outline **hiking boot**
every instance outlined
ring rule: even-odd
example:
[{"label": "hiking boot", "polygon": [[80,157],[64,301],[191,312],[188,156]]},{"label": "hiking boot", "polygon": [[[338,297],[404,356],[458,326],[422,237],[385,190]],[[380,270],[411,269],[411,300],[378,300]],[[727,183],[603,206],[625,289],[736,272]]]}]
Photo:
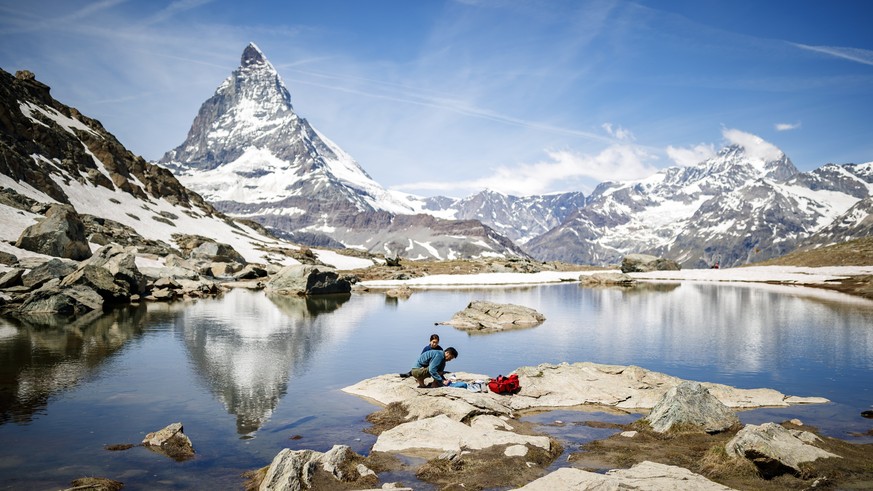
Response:
[{"label": "hiking boot", "polygon": [[403,373],[399,373],[399,376],[402,378],[406,378],[411,376],[411,371],[409,372]]}]

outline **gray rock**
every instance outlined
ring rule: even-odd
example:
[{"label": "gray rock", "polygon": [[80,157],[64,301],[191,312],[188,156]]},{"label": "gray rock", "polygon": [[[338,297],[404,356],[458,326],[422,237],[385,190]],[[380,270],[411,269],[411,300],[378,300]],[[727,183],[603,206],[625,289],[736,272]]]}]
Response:
[{"label": "gray rock", "polygon": [[24,271],[23,269],[15,268],[0,274],[0,289],[16,286],[22,285],[22,278]]},{"label": "gray rock", "polygon": [[146,447],[157,452],[168,456],[178,461],[183,461],[192,458],[195,454],[191,440],[183,432],[183,427],[181,422],[171,424],[160,430],[147,434],[141,443]]},{"label": "gray rock", "polygon": [[55,204],[47,211],[46,217],[39,222],[26,228],[21,234],[16,242],[15,246],[30,251],[57,257],[79,260],[86,259],[91,256],[91,251],[86,238],[85,227],[81,219],[72,206],[61,204]]},{"label": "gray rock", "polygon": [[445,325],[450,325],[462,330],[474,332],[493,332],[515,328],[532,327],[540,324],[545,320],[545,316],[533,309],[527,307],[510,304],[502,304],[485,301],[472,301],[465,309],[457,313],[448,321],[437,323]]},{"label": "gray rock", "polygon": [[210,241],[205,241],[191,251],[190,258],[203,259],[213,262],[233,262],[246,264],[246,260],[231,246],[227,244]]},{"label": "gray rock", "polygon": [[621,269],[622,273],[643,272],[669,270],[681,270],[680,265],[675,261],[644,254],[629,254],[622,259]]},{"label": "gray rock", "polygon": [[209,267],[209,272],[212,277],[228,277],[242,270],[244,266],[242,264],[234,262],[213,262]]},{"label": "gray rock", "polygon": [[84,265],[63,279],[60,283],[60,287],[64,288],[78,285],[87,287],[99,294],[105,303],[126,303],[129,299],[131,294],[129,287],[126,283],[116,282],[111,273],[107,270],[98,266],[88,265]]},{"label": "gray rock", "polygon": [[670,388],[645,419],[656,432],[665,433],[675,426],[679,427],[683,430],[696,427],[708,433],[715,433],[720,432],[740,423],[735,413],[715,397],[699,382],[684,381],[677,386]]},{"label": "gray rock", "polygon": [[146,284],[146,279],[136,265],[136,249],[132,247],[127,248],[113,244],[99,248],[88,260],[83,262],[84,265],[91,265],[101,267],[111,274],[115,282],[128,290],[130,294],[141,294],[145,292]]},{"label": "gray rock", "polygon": [[354,481],[361,477],[367,477],[375,474],[364,466],[359,464],[354,467],[356,475],[346,475],[345,471],[353,460],[361,457],[356,454],[347,445],[335,445],[328,452],[324,453],[306,449],[293,451],[287,448],[280,451],[272,461],[263,480],[257,490],[262,491],[297,491],[310,488],[315,471],[320,467],[339,481]]},{"label": "gray rock", "polygon": [[336,271],[330,268],[299,264],[284,267],[266,283],[266,292],[271,293],[298,295],[311,295],[341,293],[350,293],[352,284],[346,278],[340,277]]},{"label": "gray rock", "polygon": [[373,447],[373,451],[419,455],[435,457],[446,451],[459,452],[463,449],[472,450],[480,450],[499,445],[530,445],[548,450],[551,445],[548,437],[518,434],[501,428],[496,428],[491,419],[481,423],[477,421],[481,418],[495,418],[492,416],[478,416],[472,419],[470,425],[450,419],[446,414],[405,423],[381,433]]},{"label": "gray rock", "polygon": [[596,273],[579,275],[579,280],[581,284],[589,286],[598,285],[614,285],[629,286],[635,283],[637,281],[626,274],[619,272],[600,272]]},{"label": "gray rock", "polygon": [[518,489],[518,491],[602,491],[635,490],[658,491],[690,490],[711,491],[729,491],[733,489],[717,483],[683,468],[648,461],[644,461],[627,469],[614,469],[601,474],[568,467],[561,468]]},{"label": "gray rock", "polygon": [[800,474],[800,464],[821,458],[840,457],[808,443],[808,441],[814,442],[818,438],[810,438],[800,434],[809,432],[793,432],[773,422],[760,425],[747,425],[730,441],[725,446],[728,455],[747,458],[753,462],[765,477],[771,477],[786,473]]},{"label": "gray rock", "polygon": [[37,288],[44,284],[51,279],[60,279],[72,273],[77,269],[77,265],[60,259],[51,259],[23,274],[22,279],[22,284],[27,287],[32,288]]},{"label": "gray rock", "polygon": [[0,251],[0,264],[10,266],[14,265],[18,263],[18,257],[13,254],[4,251]]},{"label": "gray rock", "polygon": [[75,285],[64,288],[58,288],[58,280],[53,280],[34,292],[19,307],[18,312],[23,315],[34,314],[51,314],[76,315],[101,310],[103,306],[103,297],[89,287],[82,285]]}]

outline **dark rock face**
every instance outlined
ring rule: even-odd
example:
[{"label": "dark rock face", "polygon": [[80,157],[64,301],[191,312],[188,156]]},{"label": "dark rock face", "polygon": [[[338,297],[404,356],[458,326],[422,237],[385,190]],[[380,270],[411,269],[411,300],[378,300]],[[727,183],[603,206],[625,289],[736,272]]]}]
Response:
[{"label": "dark rock face", "polygon": [[267,292],[296,295],[312,295],[346,293],[351,293],[351,283],[347,278],[341,277],[332,268],[322,268],[310,265],[292,265],[284,268],[274,275],[266,285]]},{"label": "dark rock face", "polygon": [[85,234],[85,228],[81,219],[71,205],[53,205],[46,214],[46,218],[24,230],[16,243],[16,247],[39,253],[57,257],[79,260],[86,259],[92,255]]},{"label": "dark rock face", "polygon": [[22,283],[25,287],[32,288],[37,288],[53,279],[60,279],[70,274],[76,270],[76,266],[68,262],[62,261],[58,259],[52,259],[34,268],[22,276]]}]

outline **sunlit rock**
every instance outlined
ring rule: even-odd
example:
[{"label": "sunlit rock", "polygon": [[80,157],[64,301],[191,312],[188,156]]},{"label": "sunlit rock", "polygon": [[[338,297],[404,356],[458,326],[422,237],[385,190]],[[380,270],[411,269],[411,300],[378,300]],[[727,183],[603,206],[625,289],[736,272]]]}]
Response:
[{"label": "sunlit rock", "polygon": [[732,488],[721,485],[681,467],[667,465],[648,461],[644,461],[628,469],[614,469],[602,474],[567,467],[561,468],[518,489],[520,491],[559,491],[566,490],[583,491],[631,489],[637,489],[649,491],[673,491],[679,489],[691,489],[705,491],[730,491]]},{"label": "sunlit rock", "polygon": [[182,423],[173,423],[160,430],[147,434],[142,442],[144,446],[152,450],[170,457],[178,461],[184,461],[193,458],[195,452],[191,441],[183,432],[183,428]]},{"label": "sunlit rock", "polygon": [[545,320],[545,316],[531,308],[509,304],[502,304],[485,301],[471,301],[464,310],[458,312],[449,320],[437,324],[449,325],[462,330],[479,333],[494,332],[516,328],[537,326]]},{"label": "sunlit rock", "polygon": [[800,464],[813,461],[821,458],[840,457],[813,445],[818,439],[815,435],[802,431],[793,432],[773,422],[760,425],[747,425],[730,441],[725,446],[728,455],[747,458],[753,462],[764,476],[769,478],[786,473],[800,474]]},{"label": "sunlit rock", "polygon": [[665,433],[675,426],[685,430],[692,428],[698,428],[708,433],[715,433],[720,432],[740,423],[739,419],[736,414],[709,392],[701,383],[685,381],[667,391],[645,419],[656,433]]}]

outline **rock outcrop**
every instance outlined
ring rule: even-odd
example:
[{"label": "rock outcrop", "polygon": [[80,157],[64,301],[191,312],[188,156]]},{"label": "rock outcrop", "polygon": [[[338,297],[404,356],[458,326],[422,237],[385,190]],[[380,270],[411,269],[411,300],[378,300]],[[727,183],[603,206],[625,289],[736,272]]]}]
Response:
[{"label": "rock outcrop", "polygon": [[765,423],[761,425],[747,425],[737,433],[735,437],[726,444],[725,449],[729,455],[746,458],[750,460],[756,465],[763,476],[769,478],[786,473],[800,474],[801,470],[801,464],[823,458],[840,457],[813,445],[819,438],[810,432],[791,430],[775,423]]},{"label": "rock outcrop", "polygon": [[532,327],[540,324],[545,320],[545,316],[533,309],[527,307],[510,304],[502,304],[479,300],[470,302],[465,309],[456,313],[450,320],[437,323],[443,325],[451,325],[456,328],[470,332],[479,333],[487,333],[519,328]]},{"label": "rock outcrop", "polygon": [[351,284],[347,278],[340,277],[335,270],[329,268],[298,264],[284,267],[271,278],[266,284],[266,292],[290,295],[312,295],[342,293],[351,293]]},{"label": "rock outcrop", "polygon": [[664,433],[676,427],[683,431],[698,428],[707,433],[715,433],[724,431],[735,425],[739,425],[740,421],[736,414],[707,390],[701,383],[685,381],[667,391],[645,419],[656,433]]},{"label": "rock outcrop", "polygon": [[681,467],[667,465],[648,461],[644,461],[628,469],[612,469],[603,474],[567,467],[559,469],[518,489],[518,491],[558,491],[563,490],[590,491],[634,489],[650,491],[671,491],[679,489],[691,489],[703,491],[729,491],[733,489],[722,485]]},{"label": "rock outcrop", "polygon": [[363,458],[356,454],[347,445],[335,445],[327,452],[323,453],[311,450],[297,450],[283,449],[275,456],[258,488],[259,491],[278,491],[293,490],[298,491],[310,488],[316,473],[321,470],[329,474],[338,481],[347,482],[358,482],[363,485],[374,485],[377,481],[375,473],[359,462]]}]

